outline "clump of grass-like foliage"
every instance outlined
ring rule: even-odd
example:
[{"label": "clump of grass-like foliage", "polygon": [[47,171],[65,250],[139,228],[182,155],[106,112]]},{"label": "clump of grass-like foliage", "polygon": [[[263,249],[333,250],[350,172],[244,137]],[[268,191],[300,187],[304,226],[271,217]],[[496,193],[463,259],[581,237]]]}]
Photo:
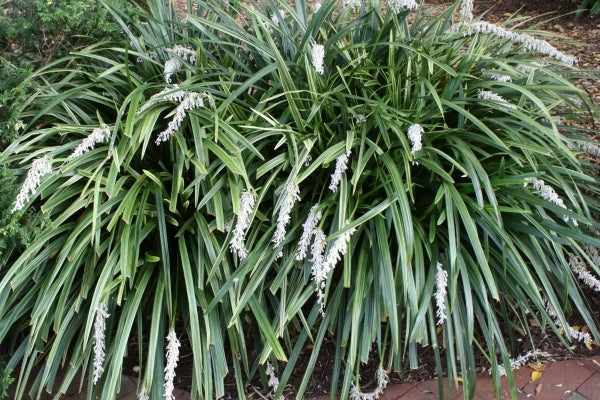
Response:
[{"label": "clump of grass-like foliage", "polygon": [[[283,1],[242,2],[213,0],[187,5],[196,11],[179,23],[173,10],[156,0],[134,17],[105,5],[124,29],[124,43],[102,41],[47,65],[34,74],[41,84],[22,112],[25,134],[3,152],[2,159],[24,182],[11,211],[16,221],[26,212],[43,213],[37,236],[15,262],[0,267],[0,342],[10,341],[14,355],[8,367],[17,367],[20,398],[30,377],[32,394],[64,391],[79,370],[85,371],[89,398],[114,399],[119,389],[123,363],[133,336],[139,344],[140,392],[154,399],[170,394],[178,360],[179,341],[184,329],[193,351],[193,396],[212,398],[225,396],[224,376],[234,374],[240,399],[248,381],[268,371],[275,398],[281,395],[303,350],[313,348],[297,396],[303,396],[326,335],[335,345],[332,396],[361,398],[358,380],[361,366],[377,348],[380,387],[387,383],[386,371],[417,367],[419,346],[432,346],[439,377],[444,370],[455,381],[460,374],[466,399],[474,395],[475,347],[487,357],[496,383],[504,372],[512,383],[510,334],[515,327],[528,332],[531,318],[566,341],[593,339],[570,329],[566,316],[575,311],[598,339],[598,324],[582,293],[580,276],[591,286],[598,277],[598,191],[595,173],[582,150],[597,151],[577,122],[596,114],[592,103],[573,83],[585,73],[572,65],[576,61],[537,38],[472,19],[468,0],[432,17],[411,1],[326,3],[314,8],[303,0],[291,5]],[[54,381],[60,367],[68,368],[64,380]]]}]

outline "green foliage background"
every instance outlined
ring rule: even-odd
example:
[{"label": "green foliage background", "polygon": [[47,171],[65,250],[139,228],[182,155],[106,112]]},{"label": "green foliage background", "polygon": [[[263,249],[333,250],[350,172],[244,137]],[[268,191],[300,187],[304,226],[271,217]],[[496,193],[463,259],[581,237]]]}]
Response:
[{"label": "green foliage background", "polygon": [[[302,398],[326,336],[335,345],[332,396],[346,397],[374,350],[383,369],[404,370],[418,365],[418,346],[431,346],[437,361],[437,375],[462,376],[465,399],[474,396],[475,347],[486,356],[497,384],[500,364],[510,364],[513,327],[528,332],[530,318],[568,342],[558,325],[566,326],[569,312],[576,312],[598,339],[598,324],[568,263],[573,256],[583,260],[597,277],[600,272],[585,247],[599,248],[597,172],[577,146],[590,133],[578,123],[598,114],[575,80],[597,73],[564,66],[493,35],[464,33],[454,16],[458,3],[436,18],[417,10],[410,24],[407,9],[395,14],[383,11],[376,2],[342,10],[336,2],[326,2],[316,13],[308,3],[203,1],[185,23],[177,21],[174,10],[158,0],[143,8],[124,10],[101,1],[102,6],[120,25],[125,37],[96,41],[35,71],[33,80],[40,83],[17,116],[24,122],[23,134],[3,151],[1,162],[22,181],[35,158],[52,156],[53,168],[17,219],[30,212],[39,231],[16,260],[0,267],[0,341],[11,339],[13,354],[8,366],[20,366],[18,394],[24,396],[26,377],[33,376],[32,395],[65,390],[80,369],[91,381],[94,360],[92,335],[98,304],[108,303],[104,371],[97,385],[88,385],[88,398],[114,399],[120,385],[124,357],[133,338],[139,343],[140,383],[156,399],[163,395],[165,334],[171,329],[186,333],[193,351],[192,394],[206,399],[225,395],[224,376],[234,374],[238,396],[243,399],[247,382],[264,375],[265,364],[275,364],[280,375],[280,395],[308,344],[312,347],[297,395]],[[309,209],[318,203],[329,254],[339,238],[353,229],[346,253],[327,277],[323,316],[316,300],[311,259],[296,261],[297,246]],[[241,261],[230,251],[231,229],[240,216],[240,195],[245,189],[258,197],[246,235],[247,257]],[[298,184],[301,200],[293,205],[284,243],[274,247],[272,241],[287,185]],[[437,331],[435,297],[438,262],[448,273],[446,304],[448,317]],[[108,124],[111,138],[76,158],[69,154],[101,124]],[[350,161],[336,193],[327,188],[338,157],[351,150]],[[532,178],[543,179],[566,204],[564,209],[526,184]],[[177,93],[179,98],[200,92],[208,101],[182,114],[181,102],[165,97]],[[423,149],[414,152],[406,131],[413,123],[423,126]],[[324,74],[315,72],[310,51],[316,43],[325,46]],[[157,144],[157,137],[178,118],[180,125],[170,140]],[[194,49],[195,59],[176,57],[171,49],[177,44]],[[166,85],[164,66],[170,59],[178,63],[172,85]],[[506,102],[480,99],[480,90],[497,92]],[[486,70],[510,76],[511,81],[489,80]],[[69,364],[64,380],[56,382],[57,371]],[[559,313],[555,319],[547,314],[547,303]],[[557,124],[557,116],[576,123]],[[272,19],[281,8],[285,18]]]}]

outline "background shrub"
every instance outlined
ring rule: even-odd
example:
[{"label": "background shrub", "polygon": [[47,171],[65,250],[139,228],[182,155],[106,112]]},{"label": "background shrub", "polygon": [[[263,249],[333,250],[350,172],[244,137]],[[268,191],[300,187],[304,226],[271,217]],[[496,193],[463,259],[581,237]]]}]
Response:
[{"label": "background shrub", "polygon": [[[576,311],[598,339],[598,323],[589,308],[572,266],[584,266],[592,276],[598,276],[598,189],[583,149],[597,149],[579,123],[560,124],[560,117],[577,122],[598,114],[584,92],[572,84],[582,76],[569,57],[526,36],[454,16],[459,3],[436,18],[416,10],[412,23],[400,3],[341,8],[337,2],[326,2],[316,11],[305,2],[261,2],[255,5],[220,1],[202,2],[184,24],[172,20],[174,12],[158,0],[131,15],[104,4],[126,33],[126,42],[100,41],[34,72],[39,85],[20,114],[25,134],[2,153],[3,161],[26,183],[29,175],[42,178],[16,215],[28,212],[44,215],[40,232],[16,261],[2,267],[0,285],[0,341],[18,332],[9,366],[21,365],[20,397],[32,366],[43,360],[44,368],[36,372],[31,394],[66,389],[78,370],[86,371],[89,398],[115,399],[131,338],[139,344],[140,389],[159,399],[171,387],[178,337],[187,336],[193,352],[192,395],[204,398],[223,397],[225,374],[234,373],[239,397],[244,398],[245,384],[263,373],[273,363],[280,383],[274,397],[280,396],[307,344],[313,347],[297,395],[302,398],[326,336],[335,344],[332,396],[346,397],[358,383],[361,363],[376,355],[382,371],[418,367],[418,346],[432,346],[439,376],[461,377],[466,398],[474,396],[474,347],[482,349],[497,384],[503,369],[512,383],[510,367],[512,327],[528,332],[530,318],[568,342],[570,338],[566,311]],[[71,366],[62,382],[53,382],[58,369],[67,363]],[[299,256],[304,237],[309,239],[305,259]]]}]

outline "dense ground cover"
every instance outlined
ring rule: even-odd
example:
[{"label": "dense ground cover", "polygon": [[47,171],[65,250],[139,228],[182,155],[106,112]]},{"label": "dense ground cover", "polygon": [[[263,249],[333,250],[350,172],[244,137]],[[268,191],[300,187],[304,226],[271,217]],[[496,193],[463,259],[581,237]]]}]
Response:
[{"label": "dense ground cover", "polygon": [[[364,361],[375,362],[381,389],[391,372],[418,367],[420,348],[431,348],[437,374],[463,379],[466,396],[472,395],[476,347],[496,379],[511,372],[515,330],[532,339],[530,320],[562,340],[588,343],[598,336],[598,323],[583,288],[599,289],[597,170],[586,154],[598,152],[589,123],[598,115],[589,97],[575,83],[596,73],[579,69],[568,54],[529,34],[472,19],[469,2],[458,2],[434,17],[410,1],[311,5],[304,2],[200,3],[184,23],[160,0],[132,12],[100,2],[123,30],[123,38],[102,40],[53,61],[33,74],[38,86],[19,113],[23,134],[3,151],[1,162],[23,182],[10,211],[16,221],[26,213],[40,217],[30,246],[0,268],[0,339],[13,353],[8,366],[20,366],[18,386],[33,377],[32,394],[66,388],[79,369],[86,371],[90,397],[115,398],[129,344],[137,343],[141,396],[168,397],[178,371],[180,338],[187,337],[192,354],[191,393],[207,399],[226,395],[224,377],[233,375],[238,397],[244,397],[247,383],[259,377],[277,398],[298,368],[297,360],[311,349],[295,395],[302,398],[322,351],[332,351],[332,395],[361,397],[358,378]],[[58,370],[66,364],[72,366],[63,382],[53,382]],[[572,329],[570,316],[577,315],[589,331]],[[535,342],[529,341],[532,358],[540,354]]]}]

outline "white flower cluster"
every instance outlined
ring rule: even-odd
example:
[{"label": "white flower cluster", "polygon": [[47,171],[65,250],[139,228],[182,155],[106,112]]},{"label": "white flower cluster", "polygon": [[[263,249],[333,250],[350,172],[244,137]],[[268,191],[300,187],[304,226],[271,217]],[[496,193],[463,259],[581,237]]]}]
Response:
[{"label": "white flower cluster", "polygon": [[244,190],[241,195],[240,202],[240,212],[233,232],[233,236],[230,242],[230,248],[232,252],[238,256],[241,261],[247,256],[248,252],[245,246],[245,232],[250,224],[250,219],[256,199],[256,196],[252,193],[246,190]]},{"label": "white flower cluster", "polygon": [[172,328],[167,335],[166,356],[167,362],[164,370],[165,374],[164,379],[164,400],[175,400],[175,396],[173,394],[174,387],[175,369],[177,366],[179,359],[179,348],[181,345],[176,335],[175,331]]},{"label": "white flower cluster", "polygon": [[279,386],[279,380],[275,374],[275,372],[274,367],[270,364],[268,364],[266,370],[266,374],[269,378],[268,382],[268,386],[272,389],[272,393],[276,392]]},{"label": "white flower cluster", "polygon": [[110,138],[111,133],[109,128],[107,124],[103,124],[98,128],[93,129],[92,133],[85,138],[75,149],[69,158],[73,158],[78,157],[91,150],[94,148],[96,143],[101,143]]},{"label": "white flower cluster", "polygon": [[351,151],[349,151],[339,156],[336,160],[336,165],[334,173],[331,176],[331,181],[329,187],[330,190],[335,193],[337,190],[343,174],[347,170],[347,165]]},{"label": "white flower cluster", "polygon": [[324,74],[324,57],[325,55],[324,46],[320,44],[314,44],[311,49],[311,58],[312,64],[316,72],[320,74]]},{"label": "white flower cluster", "polygon": [[164,99],[174,101],[179,103],[175,111],[175,115],[169,123],[167,128],[159,134],[155,142],[158,145],[169,140],[177,131],[187,115],[187,111],[198,108],[201,108],[205,106],[204,100],[207,99],[212,106],[212,97],[206,92],[201,93],[189,91],[177,91],[172,93],[168,93],[164,95]]},{"label": "white flower cluster", "polygon": [[462,0],[460,8],[460,12],[461,20],[465,22],[470,23],[473,19],[473,0]]},{"label": "white flower cluster", "polygon": [[[510,359],[510,369],[513,370],[516,368],[523,366],[532,358],[545,357],[551,357],[550,353],[539,351],[541,350],[536,350],[532,351],[528,351],[526,354],[518,356],[516,359]],[[506,370],[503,364],[498,366],[499,374],[500,378],[501,377],[506,375]]]},{"label": "white flower cluster", "polygon": [[342,0],[342,5],[344,8],[349,7],[355,9],[359,8],[361,5],[361,0]]},{"label": "white flower cluster", "polygon": [[315,204],[310,210],[307,218],[303,225],[303,232],[298,244],[298,249],[296,253],[296,260],[300,261],[305,259],[307,254],[308,248],[311,242],[311,239],[317,226],[317,225],[322,217],[322,212],[318,210],[318,204]]},{"label": "white flower cluster", "polygon": [[446,310],[446,306],[445,302],[448,274],[446,270],[444,270],[442,264],[438,262],[437,264],[436,281],[436,294],[435,292],[436,310],[437,324],[440,325],[447,319]]},{"label": "white flower cluster", "polygon": [[149,400],[149,396],[147,393],[146,388],[142,388],[138,394],[137,395],[138,400]]},{"label": "white flower cluster", "polygon": [[[343,233],[339,235],[328,252],[326,257],[324,257],[325,244],[325,236],[321,230],[317,228],[314,232],[315,238],[311,249],[313,257],[312,260],[313,264],[312,268],[313,280],[315,281],[317,289],[317,301],[320,306],[321,313],[324,314],[324,290],[326,285],[327,277],[341,258],[347,252],[349,243],[352,235],[356,230],[356,228],[348,229]],[[342,229],[349,224],[347,222]]]},{"label": "white flower cluster", "polygon": [[182,60],[188,61],[188,59],[190,63],[195,63],[195,51],[190,48],[180,45],[176,45],[172,48],[165,49],[172,56],[164,63],[164,75],[166,83],[171,83],[171,75],[175,72],[181,69],[183,66]]},{"label": "white flower cluster", "polygon": [[94,345],[93,350],[94,354],[93,371],[93,384],[95,385],[100,378],[104,370],[103,365],[105,357],[105,340],[106,318],[110,317],[107,311],[107,306],[105,302],[98,304],[96,309],[96,313],[94,325]]},{"label": "white flower cluster", "polygon": [[[568,325],[567,324],[566,330],[572,338],[578,341],[582,341],[585,343],[592,340],[592,338],[590,334],[586,332],[582,332],[575,329]],[[555,310],[552,306],[548,300],[546,306],[546,310],[549,316],[553,319],[556,326],[564,329],[557,315]]]},{"label": "white flower cluster", "polygon": [[397,14],[401,12],[406,9],[411,10],[418,8],[418,3],[414,0],[388,0],[388,6],[391,11],[395,14]]},{"label": "white flower cluster", "polygon": [[272,19],[274,25],[277,26],[284,21],[285,17],[285,11],[282,9],[277,9],[275,13],[271,14],[271,21]]},{"label": "white flower cluster", "polygon": [[410,141],[412,146],[411,153],[414,155],[418,151],[422,149],[422,134],[424,130],[421,125],[417,124],[412,124],[408,129],[407,136]]},{"label": "white flower cluster", "polygon": [[579,149],[583,152],[594,157],[600,158],[600,147],[595,144],[586,141],[582,141],[580,140],[576,142]]},{"label": "white flower cluster", "polygon": [[517,69],[522,72],[527,74],[529,73],[536,68],[544,68],[549,66],[551,64],[538,62],[534,62],[532,63],[533,67],[526,65],[520,64],[522,65],[517,66]]},{"label": "white flower cluster", "polygon": [[357,400],[374,400],[379,398],[383,391],[387,386],[389,382],[388,376],[385,370],[380,365],[376,373],[377,377],[377,386],[372,392],[368,393],[364,393],[358,390],[358,388],[352,382],[352,387],[350,391],[350,399]]},{"label": "white flower cluster", "polygon": [[577,59],[560,51],[546,41],[535,38],[531,35],[514,32],[485,21],[478,21],[463,25],[466,26],[465,35],[471,35],[475,33],[492,34],[498,37],[509,40],[514,43],[520,44],[523,49],[529,51],[535,51],[556,59],[569,66],[577,65]]},{"label": "white flower cluster", "polygon": [[52,159],[48,156],[44,156],[33,161],[32,165],[18,194],[14,203],[11,213],[24,209],[25,204],[29,201],[29,196],[34,194],[41,182],[41,178],[46,175],[52,173]]},{"label": "white flower cluster", "polygon": [[494,80],[501,82],[510,82],[512,81],[512,77],[495,70],[490,70],[482,69],[482,73],[486,78]]},{"label": "white flower cluster", "polygon": [[[570,269],[572,270],[583,283],[591,287],[595,292],[600,292],[600,280],[591,273],[587,268],[584,262],[583,262],[574,255],[570,255],[569,264]],[[597,251],[595,248],[596,252],[597,255]]]},{"label": "white flower cluster", "polygon": [[510,109],[516,109],[517,107],[509,102],[501,96],[491,91],[490,91],[479,89],[477,93],[479,99],[492,101],[497,102],[502,106],[503,106]]},{"label": "white flower cluster", "polygon": [[[279,212],[277,220],[277,226],[272,241],[274,244],[274,248],[276,248],[284,241],[286,232],[286,226],[290,220],[290,213],[296,201],[300,199],[300,191],[298,185],[289,182],[286,187],[282,203]],[[279,259],[282,255],[281,250],[277,257]]]},{"label": "white flower cluster", "polygon": [[[546,185],[544,181],[540,179],[534,178],[527,178],[524,183],[524,187],[531,183],[534,189],[540,191],[542,198],[565,209],[565,210],[569,210],[565,204],[562,198],[560,198],[554,189],[550,185]],[[576,227],[578,225],[578,221],[565,215],[563,218],[566,223],[570,220]]]}]

